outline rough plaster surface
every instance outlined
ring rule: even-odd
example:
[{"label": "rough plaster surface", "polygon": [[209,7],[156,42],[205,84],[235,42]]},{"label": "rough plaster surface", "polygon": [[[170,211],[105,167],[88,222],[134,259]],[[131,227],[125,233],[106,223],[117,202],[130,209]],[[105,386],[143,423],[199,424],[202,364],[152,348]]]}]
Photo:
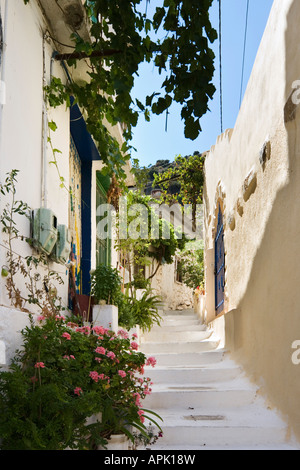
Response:
[{"label": "rough plaster surface", "polygon": [[261,392],[267,395],[272,405],[278,407],[287,419],[291,428],[300,439],[300,413],[299,408],[300,372],[291,360],[293,341],[299,339],[300,325],[299,309],[300,297],[299,288],[300,278],[297,253],[300,229],[299,206],[300,194],[299,139],[300,119],[299,106],[294,111],[292,119],[285,123],[285,105],[290,96],[292,82],[300,78],[300,51],[297,34],[297,26],[300,20],[300,3],[294,0],[283,1],[275,0],[236,124],[233,130],[222,135],[208,153],[205,166],[206,179],[204,191],[205,201],[205,218],[206,270],[208,319],[215,320],[214,303],[212,256],[214,245],[214,229],[218,204],[222,207],[226,221],[224,241],[226,258],[224,336],[226,346],[244,366],[252,380],[261,385]]}]

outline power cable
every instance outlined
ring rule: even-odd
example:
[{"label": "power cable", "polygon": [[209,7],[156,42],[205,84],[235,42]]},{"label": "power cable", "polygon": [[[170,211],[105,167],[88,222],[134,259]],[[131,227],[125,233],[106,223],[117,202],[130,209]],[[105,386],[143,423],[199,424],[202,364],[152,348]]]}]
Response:
[{"label": "power cable", "polygon": [[220,119],[221,133],[223,133],[223,107],[222,86],[222,9],[221,0],[219,0],[219,57],[220,77]]},{"label": "power cable", "polygon": [[243,55],[242,68],[241,84],[240,95],[240,100],[239,107],[241,107],[242,97],[243,82],[244,74],[245,57],[246,45],[247,34],[248,22],[249,4],[249,0],[247,0],[246,19],[245,24],[244,43]]}]

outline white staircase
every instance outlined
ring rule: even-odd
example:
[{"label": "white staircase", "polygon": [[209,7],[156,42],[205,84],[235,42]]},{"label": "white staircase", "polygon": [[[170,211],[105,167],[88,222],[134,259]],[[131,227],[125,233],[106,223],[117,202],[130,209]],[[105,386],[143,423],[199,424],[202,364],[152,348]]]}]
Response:
[{"label": "white staircase", "polygon": [[142,337],[140,350],[148,356],[154,356],[158,362],[155,368],[150,367],[145,369],[145,374],[153,380],[152,393],[144,401],[143,406],[159,414],[163,420],[161,424],[163,435],[151,449],[157,450],[230,449],[299,449],[300,447],[287,441],[287,427],[274,410],[268,409],[264,401],[257,393],[257,388],[248,381],[243,371],[220,345],[220,341],[210,329],[200,324],[192,310],[181,312],[166,312],[163,316],[163,321],[160,327],[156,326]]}]

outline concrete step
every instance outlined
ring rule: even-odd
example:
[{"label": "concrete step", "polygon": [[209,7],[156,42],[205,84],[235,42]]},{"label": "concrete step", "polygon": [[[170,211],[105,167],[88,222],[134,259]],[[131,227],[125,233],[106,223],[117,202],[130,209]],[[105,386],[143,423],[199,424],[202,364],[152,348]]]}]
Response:
[{"label": "concrete step", "polygon": [[257,387],[248,380],[243,371],[230,357],[230,353],[221,347],[220,339],[204,325],[200,325],[196,316],[190,311],[180,312],[169,311],[164,313],[161,327],[155,327],[142,338],[140,350],[148,356],[154,356],[157,362],[155,369],[146,366],[145,375],[150,377],[153,383],[152,392],[143,402],[143,407],[152,410],[163,418],[162,425],[163,435],[151,449],[156,450],[173,450],[214,449],[218,450],[249,449],[270,449],[299,450],[300,446],[287,441],[287,426],[275,411],[268,409],[262,398],[257,392]]},{"label": "concrete step", "polygon": [[193,408],[197,407],[201,402],[201,406],[210,407],[214,407],[222,410],[227,407],[231,407],[233,404],[237,407],[253,403],[256,397],[256,389],[242,384],[232,381],[222,383],[208,382],[204,384],[192,383],[181,385],[177,383],[171,384],[154,384],[152,387],[152,393],[144,399],[144,404],[145,408],[156,410],[159,414],[159,410],[169,409],[176,407]]},{"label": "concrete step", "polygon": [[[163,318],[160,322],[160,326],[159,324],[158,328],[167,327],[177,326],[188,327],[198,326],[201,325],[198,319],[194,317],[189,318],[187,322],[183,317],[174,317],[170,318]],[[155,328],[157,327],[152,327]]]},{"label": "concrete step", "polygon": [[[155,357],[157,362],[157,366],[182,367],[187,367],[195,365],[201,366],[218,363],[222,361],[226,358],[227,352],[223,349],[217,349],[210,351],[195,352],[171,353],[155,353]],[[151,352],[146,355],[150,356]]]},{"label": "concrete step", "polygon": [[156,325],[152,327],[152,329],[148,332],[143,333],[144,338],[148,338],[146,337],[151,333],[156,333],[167,330],[173,332],[199,331],[205,331],[208,329],[206,325],[200,324],[198,320],[196,320],[188,323],[180,321],[180,323],[174,322],[161,322],[160,326]]},{"label": "concrete step", "polygon": [[164,316],[196,316],[196,315],[193,309],[185,309],[183,310],[164,310],[162,314]]},{"label": "concrete step", "polygon": [[159,448],[164,449],[171,448],[176,449],[176,446],[181,449],[185,447],[190,449],[215,448],[233,448],[262,446],[276,448],[279,446],[287,447],[286,426],[279,417],[270,410],[265,409],[261,404],[255,403],[250,406],[244,405],[238,408],[234,407],[223,410],[213,408],[203,407],[191,409],[172,409],[160,414],[163,420],[162,428],[163,432],[163,437],[159,439],[153,449]]},{"label": "concrete step", "polygon": [[[194,458],[192,451],[206,450],[207,451],[219,451],[226,450],[230,451],[234,450],[247,451],[292,451],[299,450],[296,444],[292,445],[288,443],[276,443],[272,444],[272,443],[263,445],[261,444],[247,444],[243,445],[238,443],[237,444],[227,445],[222,444],[218,446],[214,445],[209,446],[207,445],[202,446],[196,445],[187,445],[181,444],[177,445],[173,444],[169,445],[155,445],[147,448],[147,450],[155,450],[156,452],[165,451],[171,455],[172,455],[171,450],[175,451],[184,452],[188,455],[184,457],[186,464],[190,464],[190,462],[193,462]],[[144,448],[141,448],[137,450],[144,450]]]},{"label": "concrete step", "polygon": [[190,329],[180,330],[180,327],[173,327],[171,328],[152,329],[150,332],[144,333],[143,337],[143,341],[148,343],[155,342],[172,342],[201,341],[208,338],[212,335],[212,331],[208,329],[204,330],[204,329]]},{"label": "concrete step", "polygon": [[175,342],[149,342],[141,343],[140,349],[143,353],[147,354],[166,353],[186,353],[210,351],[215,349],[220,345],[220,340],[214,339],[206,339],[201,341],[197,341]]},{"label": "concrete step", "polygon": [[214,365],[200,366],[195,365],[193,366],[157,366],[153,369],[149,367],[145,367],[145,374],[150,377],[155,384],[172,383],[177,383],[182,384],[191,383],[204,384],[209,382],[213,383],[219,381],[223,382],[237,378],[242,373],[242,369],[236,365],[224,364],[221,368],[219,364],[217,367]]}]

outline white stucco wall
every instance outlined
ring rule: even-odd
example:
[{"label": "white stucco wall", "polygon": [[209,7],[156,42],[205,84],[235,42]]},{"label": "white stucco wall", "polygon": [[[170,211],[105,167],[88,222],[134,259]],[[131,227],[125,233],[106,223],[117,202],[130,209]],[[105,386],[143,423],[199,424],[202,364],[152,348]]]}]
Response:
[{"label": "white stucco wall", "polygon": [[[299,109],[294,109],[294,115],[289,121],[285,117],[285,109],[292,91],[292,82],[300,78],[300,55],[298,26],[300,18],[300,3],[294,0],[275,0],[246,91],[245,97],[234,129],[225,132],[207,154],[205,166],[206,181],[204,190],[205,200],[206,289],[207,293],[208,321],[215,320],[214,301],[214,240],[218,202],[224,211],[225,229],[224,241],[225,249],[225,307],[223,321],[225,346],[244,367],[249,376],[261,387],[261,393],[266,394],[271,404],[283,413],[293,431],[300,437],[299,393],[300,387],[299,372],[291,360],[291,346],[300,331],[299,302],[300,274],[297,257],[300,223],[298,208],[300,180],[299,158],[300,154],[299,136],[300,118]],[[255,175],[256,182],[247,193],[248,174]],[[268,142],[265,163],[261,162],[261,151]]]},{"label": "white stucco wall", "polygon": [[[236,222],[235,233],[228,228],[225,234],[225,244],[237,239],[236,232],[240,230],[239,242],[236,247],[240,254],[231,264],[228,260],[226,276],[239,284],[239,288],[231,292],[228,309],[234,308],[245,292],[253,259],[263,237],[266,224],[278,191],[288,182],[289,177],[287,139],[283,123],[283,110],[286,100],[285,80],[286,54],[286,45],[284,39],[287,13],[291,2],[279,2],[275,1],[260,47],[234,129],[227,130],[217,141],[207,154],[205,166],[206,183],[205,187],[206,199],[206,249],[213,249],[213,239],[211,233],[216,221],[217,199],[219,195],[225,202],[225,224],[232,215]],[[262,195],[246,203],[243,197],[243,185],[247,177],[251,172],[257,176],[257,187],[262,189]],[[266,141],[271,142],[271,149],[276,148],[272,155],[268,170],[264,171],[259,160],[261,150]],[[244,208],[244,215],[240,217],[238,210],[238,203]],[[243,223],[247,217],[246,212],[250,214],[246,225]],[[231,257],[230,249],[226,256]],[[251,202],[253,206],[250,211]]]},{"label": "white stucco wall", "polygon": [[[43,123],[43,85],[50,83],[50,66],[53,49],[51,45],[42,39],[46,28],[41,12],[35,1],[25,6],[23,2],[12,0],[8,2],[1,1],[1,12],[5,17],[5,5],[8,9],[8,16],[5,52],[6,58],[4,66],[6,89],[6,103],[2,108],[1,122],[0,177],[3,182],[6,174],[13,169],[19,170],[17,188],[17,199],[24,201],[33,209],[44,207],[51,208],[57,217],[59,223],[68,225],[68,192],[61,188],[57,170],[54,165],[50,163],[54,159],[49,145],[45,145]],[[57,155],[59,170],[68,187],[69,139],[69,115],[64,106],[48,113],[48,121],[54,120],[58,126],[58,130],[51,135],[54,148],[58,149],[63,153]],[[30,224],[25,218],[18,218],[18,225],[20,232],[26,237],[30,235]],[[23,256],[30,255],[32,249],[24,242],[15,246],[16,251]],[[61,266],[51,263],[52,269],[57,270],[66,282],[67,276],[66,269]],[[65,79],[62,69],[55,63],[52,71],[63,80]],[[1,302],[7,303],[5,292],[2,281]],[[1,265],[5,264],[5,250],[1,246]],[[59,293],[67,300],[66,288],[64,287]],[[6,204],[6,200],[2,197],[1,204]]]},{"label": "white stucco wall", "polygon": [[[56,154],[58,168],[52,163],[54,159],[50,144],[46,142],[49,132],[46,121],[46,135],[45,132],[43,86],[50,83],[51,76],[59,77],[64,82],[67,78],[64,70],[59,62],[51,60],[55,47],[53,42],[49,39],[44,40],[44,36],[47,31],[52,32],[36,0],[31,0],[26,6],[22,0],[0,0],[0,5],[6,43],[4,59],[0,71],[0,80],[5,81],[5,103],[0,109],[0,181],[3,182],[7,173],[14,169],[19,170],[17,188],[17,199],[26,202],[33,209],[44,207],[50,208],[57,217],[58,224],[69,225],[69,191],[70,114],[65,106],[47,109],[47,122],[54,121],[57,126],[56,132],[50,132],[52,147],[61,151]],[[0,355],[9,360],[13,346],[8,338],[20,330],[19,325],[25,324],[28,319],[27,313],[10,309],[11,302],[8,298],[4,278],[0,277],[0,319]],[[95,266],[96,218],[95,180],[96,170],[102,168],[102,162],[93,162],[92,194],[92,266]],[[65,283],[58,287],[58,295],[62,297],[64,307],[68,305],[68,268],[62,264],[50,262],[50,268],[59,273]],[[24,257],[32,254],[32,250],[25,240],[12,245],[15,251]],[[17,217],[19,232],[26,237],[30,237],[30,222],[25,218]],[[7,264],[5,244],[5,236],[0,232],[0,269]],[[85,62],[81,62],[70,73],[75,80],[82,77],[86,78]],[[63,27],[63,35],[69,35],[68,30],[61,18],[55,19],[55,34]],[[111,133],[121,142],[122,138],[120,126],[115,126]],[[19,288],[25,289],[22,275],[16,277]],[[8,200],[1,196],[0,206],[1,210]],[[11,313],[10,323],[6,321],[9,309]],[[130,168],[128,164],[125,170],[129,177]],[[64,179],[64,188],[60,187],[61,182],[60,177]],[[34,307],[25,305],[30,311],[34,311]],[[117,257],[113,252],[113,263]],[[7,24],[3,23],[7,15]]]}]

